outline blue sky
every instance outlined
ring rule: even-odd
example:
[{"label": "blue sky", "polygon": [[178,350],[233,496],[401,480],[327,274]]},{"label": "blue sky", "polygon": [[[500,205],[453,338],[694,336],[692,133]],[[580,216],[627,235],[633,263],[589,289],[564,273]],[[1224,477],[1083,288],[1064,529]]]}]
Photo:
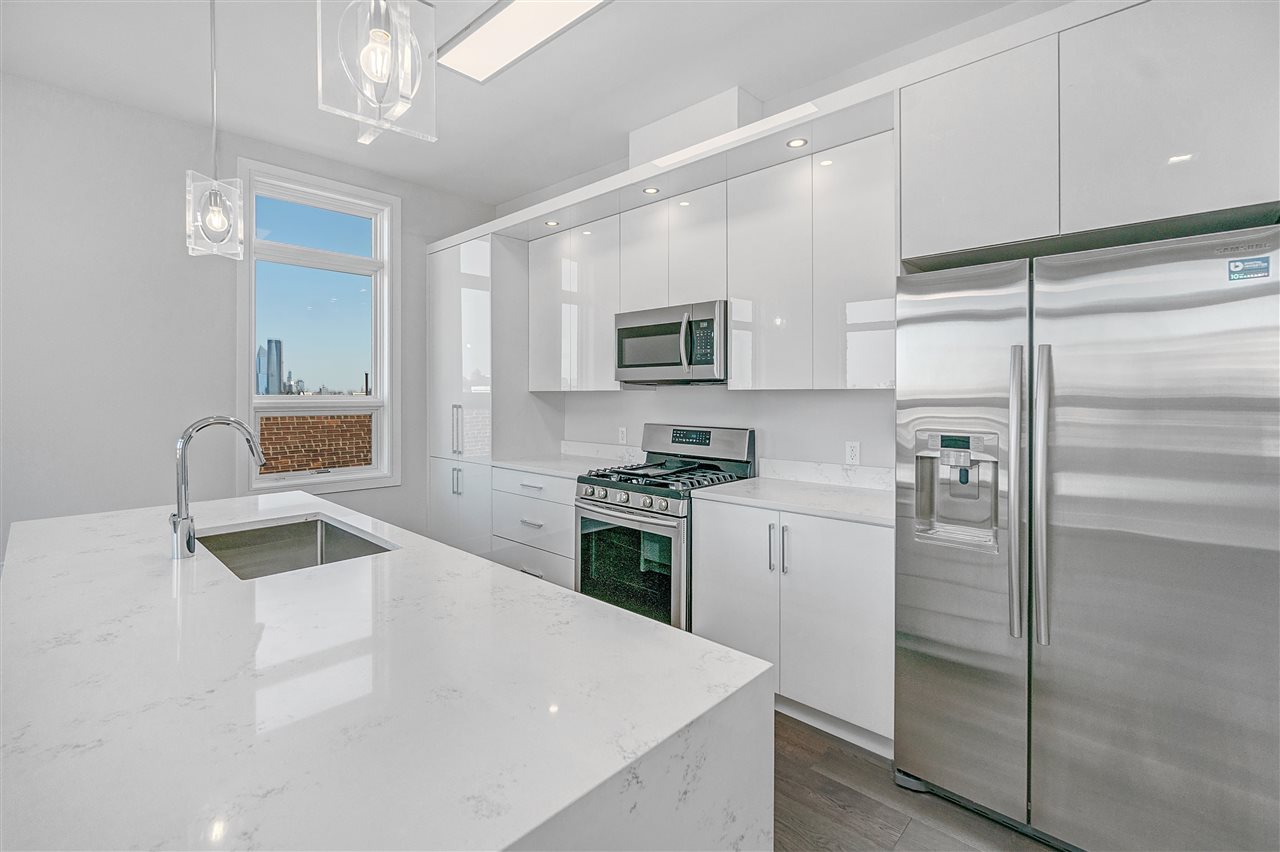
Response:
[{"label": "blue sky", "polygon": [[[306,382],[307,389],[314,390],[323,385],[332,390],[349,391],[363,387],[364,373],[371,370],[372,344],[372,285],[370,277],[260,261],[256,265],[256,348],[272,338],[283,341],[283,369]],[[259,196],[255,212],[257,238],[367,257],[372,255],[372,223],[368,219]]]}]

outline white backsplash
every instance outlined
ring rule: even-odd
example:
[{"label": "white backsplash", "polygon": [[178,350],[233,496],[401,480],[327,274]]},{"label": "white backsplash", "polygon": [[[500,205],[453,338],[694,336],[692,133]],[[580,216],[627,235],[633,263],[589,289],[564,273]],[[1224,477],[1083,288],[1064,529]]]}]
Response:
[{"label": "white backsplash", "polygon": [[[823,484],[891,491],[895,488],[894,472],[892,468],[865,466],[852,466],[830,463],[763,458],[757,460],[757,474],[762,477]],[[646,454],[638,447],[577,441],[561,441],[561,454],[593,458],[624,464],[643,463]]]}]

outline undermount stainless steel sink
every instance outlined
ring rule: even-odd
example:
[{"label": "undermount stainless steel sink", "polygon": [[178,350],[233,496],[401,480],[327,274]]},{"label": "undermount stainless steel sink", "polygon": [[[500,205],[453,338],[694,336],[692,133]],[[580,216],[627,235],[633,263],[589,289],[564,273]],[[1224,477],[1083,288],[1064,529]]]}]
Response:
[{"label": "undermount stainless steel sink", "polygon": [[321,517],[306,517],[252,528],[198,535],[198,541],[241,580],[249,580],[304,568],[388,552],[394,548],[336,525]]}]

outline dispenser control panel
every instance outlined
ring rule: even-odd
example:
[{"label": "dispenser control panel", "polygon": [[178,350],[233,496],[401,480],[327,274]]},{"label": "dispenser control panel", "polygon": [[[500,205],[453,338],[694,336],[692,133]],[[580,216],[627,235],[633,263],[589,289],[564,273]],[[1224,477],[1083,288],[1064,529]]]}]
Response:
[{"label": "dispenser control panel", "polygon": [[921,430],[916,433],[916,505],[915,532],[918,539],[942,544],[995,551],[997,544],[999,478],[998,465],[999,438],[995,433]]}]

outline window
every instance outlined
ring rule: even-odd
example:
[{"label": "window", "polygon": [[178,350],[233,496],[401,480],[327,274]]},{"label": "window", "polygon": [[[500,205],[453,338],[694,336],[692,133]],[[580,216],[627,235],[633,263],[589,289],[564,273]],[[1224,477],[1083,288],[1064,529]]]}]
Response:
[{"label": "window", "polygon": [[268,464],[248,474],[248,491],[303,487],[320,492],[398,484],[397,338],[399,198],[255,162],[241,160],[241,175],[246,187],[248,250],[241,274],[240,382],[242,411],[258,432]]}]

